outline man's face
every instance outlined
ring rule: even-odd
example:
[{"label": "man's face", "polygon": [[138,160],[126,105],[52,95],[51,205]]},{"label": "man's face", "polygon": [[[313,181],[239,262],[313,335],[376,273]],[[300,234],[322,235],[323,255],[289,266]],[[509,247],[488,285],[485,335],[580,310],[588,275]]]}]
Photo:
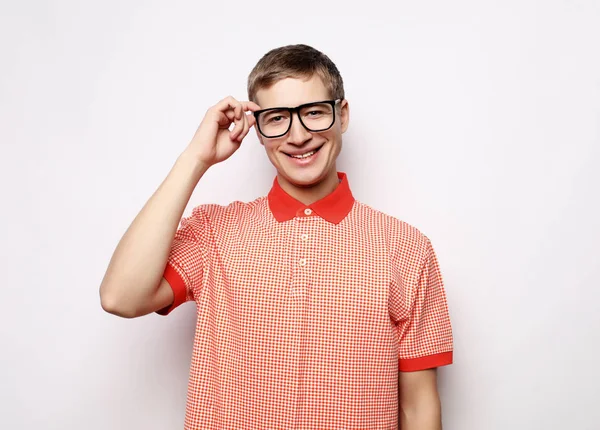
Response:
[{"label": "man's face", "polygon": [[[336,175],[336,160],[341,150],[342,140],[342,134],[347,130],[349,119],[348,101],[344,100],[335,106],[335,122],[330,129],[320,132],[312,132],[303,127],[296,114],[292,115],[291,129],[283,136],[274,138],[267,138],[263,136],[256,130],[260,141],[264,146],[269,158],[281,177],[292,185],[298,187],[310,187],[318,184],[331,175]],[[295,107],[303,104],[328,100],[332,98],[318,74],[309,79],[286,78],[277,82],[269,88],[259,90],[256,95],[257,102],[262,109],[277,107]],[[312,156],[297,158],[310,153],[316,151]]]}]

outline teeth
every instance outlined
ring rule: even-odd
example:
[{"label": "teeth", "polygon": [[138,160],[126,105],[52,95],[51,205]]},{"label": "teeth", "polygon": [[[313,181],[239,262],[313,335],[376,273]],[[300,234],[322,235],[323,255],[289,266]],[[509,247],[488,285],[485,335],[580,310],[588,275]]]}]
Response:
[{"label": "teeth", "polygon": [[303,159],[301,158],[306,158],[314,154],[317,151],[313,151],[306,153],[302,155],[290,155],[294,158]]}]

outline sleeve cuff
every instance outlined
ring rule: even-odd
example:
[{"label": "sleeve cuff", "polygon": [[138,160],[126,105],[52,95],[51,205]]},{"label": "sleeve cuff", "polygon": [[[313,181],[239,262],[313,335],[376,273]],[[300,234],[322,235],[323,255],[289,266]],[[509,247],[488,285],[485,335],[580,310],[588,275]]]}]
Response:
[{"label": "sleeve cuff", "polygon": [[399,359],[399,371],[407,372],[423,370],[434,368],[446,365],[452,364],[453,360],[453,351],[446,352],[412,359]]},{"label": "sleeve cuff", "polygon": [[167,263],[163,276],[167,281],[171,287],[173,291],[174,295],[174,299],[171,305],[155,312],[158,314],[161,315],[167,315],[173,310],[177,307],[182,304],[186,301],[186,288],[185,283],[182,277],[177,270],[173,267],[171,263]]}]

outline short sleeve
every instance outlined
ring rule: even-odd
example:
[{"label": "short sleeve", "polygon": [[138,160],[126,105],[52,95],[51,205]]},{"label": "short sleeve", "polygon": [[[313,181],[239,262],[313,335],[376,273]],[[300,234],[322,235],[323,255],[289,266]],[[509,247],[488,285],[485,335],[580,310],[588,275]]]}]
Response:
[{"label": "short sleeve", "polygon": [[399,371],[417,371],[451,364],[453,360],[453,338],[444,284],[435,252],[429,240],[427,240],[427,247],[424,261],[419,272],[412,296],[412,304],[408,319],[399,322],[398,326],[399,348]]},{"label": "short sleeve", "polygon": [[174,292],[174,301],[170,306],[157,311],[161,315],[167,315],[178,306],[186,302],[195,300],[195,293],[201,287],[210,241],[210,236],[209,220],[205,211],[199,206],[194,208],[191,215],[187,217],[183,217],[177,230],[172,243],[163,276],[168,282]]}]

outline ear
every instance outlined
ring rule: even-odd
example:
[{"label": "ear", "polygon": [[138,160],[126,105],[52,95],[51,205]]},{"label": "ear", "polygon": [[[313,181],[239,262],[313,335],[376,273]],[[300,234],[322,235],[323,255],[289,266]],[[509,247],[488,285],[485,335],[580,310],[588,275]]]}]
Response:
[{"label": "ear", "polygon": [[341,133],[345,133],[348,128],[350,115],[349,109],[349,105],[348,101],[345,99],[341,101],[340,108],[340,113]]},{"label": "ear", "polygon": [[256,133],[258,139],[260,143],[260,144],[264,146],[263,137],[260,133],[257,127],[258,126],[254,126],[254,129]]}]

